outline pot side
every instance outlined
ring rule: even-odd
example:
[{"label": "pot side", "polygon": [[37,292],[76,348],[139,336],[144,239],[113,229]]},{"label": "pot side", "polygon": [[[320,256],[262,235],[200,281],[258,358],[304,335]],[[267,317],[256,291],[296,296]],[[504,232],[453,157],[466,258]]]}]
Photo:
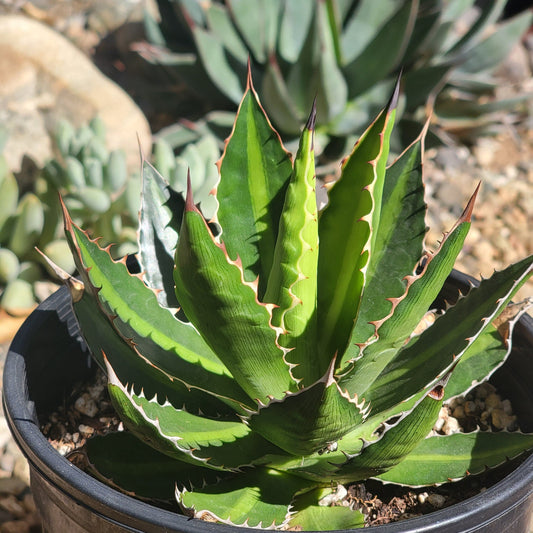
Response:
[{"label": "pot side", "polygon": [[[95,365],[82,338],[71,307],[70,297],[66,288],[61,288],[34,311],[20,328],[11,345],[4,368],[3,394],[4,412],[15,440],[29,462],[32,492],[43,521],[44,531],[48,533],[114,533],[131,532],[154,533],[171,532],[194,533],[241,533],[243,529],[193,519],[149,505],[112,489],[77,468],[54,449],[40,431],[40,423],[67,398],[75,383],[88,379],[95,370]],[[372,528],[373,533],[415,532],[420,533],[501,532],[528,533],[533,512],[533,454],[512,472],[486,491],[460,503],[424,516]],[[526,315],[517,324],[514,335],[514,350],[505,364],[490,380],[511,401],[523,431],[533,432],[533,319]],[[466,290],[473,279],[454,270],[439,298],[439,302],[456,300],[459,289]]]}]

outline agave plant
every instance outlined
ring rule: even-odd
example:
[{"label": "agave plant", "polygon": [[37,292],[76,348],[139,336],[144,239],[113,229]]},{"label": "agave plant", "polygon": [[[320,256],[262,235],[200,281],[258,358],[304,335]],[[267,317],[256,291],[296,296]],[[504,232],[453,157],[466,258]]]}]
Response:
[{"label": "agave plant", "polygon": [[479,95],[490,95],[497,85],[493,73],[530,25],[533,15],[526,12],[510,20],[495,25],[505,6],[507,0],[498,0],[477,11],[472,0],[409,0],[376,2],[372,0],[264,0],[251,2],[246,0],[158,0],[161,23],[146,15],[146,31],[150,45],[136,47],[144,57],[210,100],[215,107],[239,103],[246,81],[247,60],[251,58],[259,94],[273,123],[285,140],[297,136],[315,95],[319,102],[316,121],[318,147],[328,147],[328,156],[345,150],[344,140],[360,133],[386,102],[399,71],[403,68],[406,97],[401,106],[405,119],[401,126],[405,135],[411,135],[415,121],[425,121],[424,104],[442,90],[435,103],[433,133],[449,128],[457,133],[490,129],[499,121],[498,110],[516,107],[523,98],[479,103]]},{"label": "agave plant", "polygon": [[[64,213],[66,234],[82,280],[65,276],[84,337],[107,376],[110,396],[127,430],[88,440],[86,451],[92,473],[138,497],[167,499],[174,493],[184,514],[240,525],[269,528],[332,529],[364,526],[363,514],[345,507],[319,505],[336,484],[373,478],[408,485],[442,483],[486,470],[533,447],[533,434],[481,432],[428,437],[445,398],[460,395],[488,377],[507,358],[512,341],[504,341],[492,323],[533,271],[533,256],[515,264],[485,280],[438,316],[430,328],[419,328],[450,273],[468,231],[475,195],[435,252],[423,252],[425,208],[421,170],[423,136],[413,144],[388,168],[387,161],[399,87],[387,106],[371,124],[342,164],[341,177],[329,191],[327,207],[317,211],[313,141],[316,115],[314,108],[301,134],[299,150],[293,161],[267,117],[249,78],[232,133],[218,163],[217,214],[208,222],[194,203],[190,185],[185,203],[145,161],[138,257],[143,275],[131,274],[124,261],[116,261]],[[506,323],[511,334],[517,317]]]}]

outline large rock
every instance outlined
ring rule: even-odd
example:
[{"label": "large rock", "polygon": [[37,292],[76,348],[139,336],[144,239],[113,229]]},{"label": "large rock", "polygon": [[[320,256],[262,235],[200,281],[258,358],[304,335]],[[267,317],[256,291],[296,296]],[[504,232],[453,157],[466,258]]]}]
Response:
[{"label": "large rock", "polygon": [[58,33],[43,24],[19,15],[0,15],[0,122],[10,135],[3,151],[12,170],[19,171],[23,155],[27,154],[40,165],[51,155],[51,136],[59,119],[68,119],[75,127],[86,123],[96,115],[100,116],[106,124],[109,149],[123,148],[128,156],[128,163],[131,168],[139,168],[138,136],[145,154],[150,152],[151,134],[147,120],[131,98],[119,87],[103,75],[84,54]]}]

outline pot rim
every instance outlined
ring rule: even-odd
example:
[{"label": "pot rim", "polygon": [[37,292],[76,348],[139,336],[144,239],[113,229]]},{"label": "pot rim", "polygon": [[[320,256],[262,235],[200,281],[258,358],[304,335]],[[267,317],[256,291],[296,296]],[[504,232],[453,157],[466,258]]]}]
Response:
[{"label": "pot rim", "polygon": [[[139,531],[134,525],[135,521],[163,528],[167,531],[181,531],[185,533],[240,533],[241,527],[210,523],[200,520],[194,520],[182,515],[150,505],[114,490],[76,467],[56,451],[41,432],[27,386],[24,354],[28,348],[30,331],[41,322],[38,310],[52,311],[67,304],[71,314],[70,297],[66,288],[62,287],[38,307],[27,319],[17,333],[9,349],[4,368],[3,395],[4,412],[11,431],[17,444],[33,468],[59,490],[78,503],[111,522],[115,521]],[[411,531],[416,532],[437,532],[442,527],[450,528],[449,531],[475,531],[479,524],[496,520],[521,504],[533,494],[533,455],[530,455],[514,470],[500,481],[483,492],[451,506],[425,515],[407,520],[373,527],[372,531],[379,533]],[[533,342],[533,319],[525,314],[520,320]],[[454,270],[452,277],[462,284],[477,280]],[[83,494],[93,498],[94,505],[90,506],[84,503]]]}]

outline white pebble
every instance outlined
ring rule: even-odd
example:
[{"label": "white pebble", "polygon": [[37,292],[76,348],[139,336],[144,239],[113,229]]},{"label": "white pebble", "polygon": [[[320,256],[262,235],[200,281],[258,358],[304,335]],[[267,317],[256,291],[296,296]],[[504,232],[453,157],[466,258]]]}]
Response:
[{"label": "white pebble", "polygon": [[428,497],[428,493],[427,492],[423,492],[423,493],[418,494],[418,499],[419,503],[424,504]]},{"label": "white pebble", "polygon": [[78,428],[79,432],[84,436],[88,437],[93,435],[95,430],[94,429],[93,427],[82,424],[80,424]]},{"label": "white pebble", "polygon": [[57,451],[58,453],[63,456],[70,452],[71,451],[71,447],[65,444],[58,446]]},{"label": "white pebble", "polygon": [[335,492],[333,492],[323,497],[318,503],[319,506],[330,506],[335,503],[339,502],[346,497],[348,493],[346,488],[342,484],[338,484]]},{"label": "white pebble", "polygon": [[88,393],[91,398],[95,400],[99,400],[101,397],[103,392],[106,387],[102,384],[96,384],[88,388]]},{"label": "white pebble", "polygon": [[97,405],[93,399],[86,393],[85,393],[77,399],[74,405],[75,409],[79,412],[89,417],[94,417],[98,413],[98,409]]},{"label": "white pebble", "polygon": [[453,417],[448,417],[444,424],[442,428],[443,433],[447,435],[448,435],[461,432],[460,431],[460,427],[459,423],[457,419]]},{"label": "white pebble", "polygon": [[440,432],[442,429],[445,422],[445,420],[441,418],[439,418],[435,423],[434,428],[433,426],[433,431],[438,432]]}]

